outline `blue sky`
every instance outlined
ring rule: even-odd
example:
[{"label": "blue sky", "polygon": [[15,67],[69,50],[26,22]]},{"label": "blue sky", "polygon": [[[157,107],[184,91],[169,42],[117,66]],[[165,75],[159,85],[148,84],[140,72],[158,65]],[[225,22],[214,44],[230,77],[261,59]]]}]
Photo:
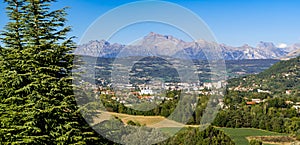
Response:
[{"label": "blue sky", "polygon": [[[291,44],[300,42],[300,0],[188,0],[184,1],[174,0],[168,0],[166,1],[175,3],[187,8],[198,15],[210,28],[217,38],[218,42],[236,46],[240,46],[246,43],[255,46],[260,41],[274,42],[275,44],[284,43]],[[69,6],[68,25],[72,25],[73,29],[69,36],[78,36],[77,42],[84,33],[87,28],[99,17],[110,10],[119,6],[134,1],[124,0],[58,0],[58,2],[54,4],[54,8],[60,8],[65,6]],[[151,23],[153,24],[134,25],[123,31],[120,35],[116,35],[112,40],[114,42],[118,42],[125,43],[135,39],[135,38],[143,36],[152,31],[163,34],[173,35],[187,41],[191,40],[187,36],[173,28],[164,26],[159,24]],[[0,26],[1,30],[7,21],[5,13],[5,5],[6,4],[0,3]],[[133,30],[136,32],[134,36],[127,34]]]}]

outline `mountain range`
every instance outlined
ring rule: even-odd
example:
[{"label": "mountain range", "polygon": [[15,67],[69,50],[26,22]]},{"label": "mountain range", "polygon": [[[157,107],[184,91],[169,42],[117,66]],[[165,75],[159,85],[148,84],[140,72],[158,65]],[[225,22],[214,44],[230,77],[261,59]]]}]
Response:
[{"label": "mountain range", "polygon": [[224,44],[219,44],[215,42],[209,42],[204,40],[200,40],[192,42],[186,42],[170,35],[163,35],[152,32],[146,36],[142,39],[130,45],[125,45],[116,43],[112,44],[104,40],[94,40],[82,45],[78,46],[74,54],[80,55],[84,55],[98,57],[111,58],[120,57],[120,52],[122,52],[122,56],[142,55],[143,56],[161,56],[165,55],[175,57],[183,57],[182,55],[183,53],[189,57],[193,59],[207,59],[206,55],[209,50],[215,50],[212,48],[218,47],[225,60],[232,60],[255,59],[287,59],[295,57],[300,54],[300,44],[296,44],[289,46],[285,48],[280,48],[270,42],[259,42],[255,48],[246,44],[239,47],[235,47]]}]

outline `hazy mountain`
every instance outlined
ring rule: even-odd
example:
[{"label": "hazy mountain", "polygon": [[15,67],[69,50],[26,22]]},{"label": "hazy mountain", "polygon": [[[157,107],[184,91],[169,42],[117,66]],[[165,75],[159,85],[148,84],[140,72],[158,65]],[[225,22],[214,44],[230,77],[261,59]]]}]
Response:
[{"label": "hazy mountain", "polygon": [[300,49],[296,49],[298,50],[295,50],[291,52],[286,56],[290,58],[296,57],[300,55]]},{"label": "hazy mountain", "polygon": [[111,44],[103,40],[101,41],[91,41],[86,44],[78,46],[78,49],[76,50],[76,54],[111,58],[119,56],[130,56],[134,55],[149,56],[162,56],[164,55],[176,57],[184,57],[188,56],[194,59],[206,59],[206,53],[212,51],[215,47],[219,47],[223,55],[226,60],[256,59],[274,59],[281,58],[287,55],[291,51],[296,49],[292,48],[287,49],[281,48],[276,47],[273,43],[269,42],[261,42],[255,47],[245,45],[238,47],[234,47],[223,44],[219,44],[212,42],[208,42],[203,40],[199,40],[194,42],[186,42],[169,35],[164,35],[158,34],[151,32],[141,40],[131,45]]},{"label": "hazy mountain", "polygon": [[280,59],[284,60],[294,58],[298,56],[300,56],[300,43],[296,43],[298,44],[295,44],[289,47],[288,49],[291,50],[287,55]]},{"label": "hazy mountain", "polygon": [[111,57],[115,57],[125,46],[126,45],[116,44],[118,43],[112,44],[104,40],[99,41],[97,40],[93,40],[95,41],[91,41],[86,44],[78,46],[79,47],[75,50],[75,54],[91,56]]}]

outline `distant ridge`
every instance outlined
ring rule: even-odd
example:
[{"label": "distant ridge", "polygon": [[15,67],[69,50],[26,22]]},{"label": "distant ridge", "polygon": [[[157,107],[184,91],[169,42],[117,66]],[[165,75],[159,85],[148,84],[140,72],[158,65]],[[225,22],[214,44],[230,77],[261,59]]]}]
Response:
[{"label": "distant ridge", "polygon": [[[162,55],[166,54],[171,55],[175,57],[182,57],[175,52],[183,50],[190,58],[195,59],[206,59],[205,55],[204,50],[208,50],[212,47],[218,46],[221,50],[225,60],[232,60],[255,59],[279,59],[288,56],[291,58],[296,56],[289,54],[297,50],[299,48],[297,44],[293,45],[288,48],[280,48],[276,46],[270,42],[265,42],[261,41],[255,48],[246,44],[242,46],[238,47],[229,46],[225,44],[218,44],[214,42],[208,42],[203,40],[199,40],[195,42],[186,42],[170,35],[164,35],[151,32],[142,39],[138,44],[133,46],[128,46],[116,43],[112,44],[104,40],[98,41],[99,40],[94,40],[87,43],[79,46],[75,53],[79,55],[84,55],[98,57],[102,57],[113,58],[117,56],[124,48],[128,49],[132,49],[132,51],[140,51],[144,48],[151,49],[151,52],[158,55]],[[144,51],[140,53],[146,56],[154,55]]]},{"label": "distant ridge", "polygon": [[293,51],[289,52],[287,55],[280,59],[283,60],[288,60],[292,58],[294,58],[300,56],[300,43],[299,43],[292,45],[293,49]]}]

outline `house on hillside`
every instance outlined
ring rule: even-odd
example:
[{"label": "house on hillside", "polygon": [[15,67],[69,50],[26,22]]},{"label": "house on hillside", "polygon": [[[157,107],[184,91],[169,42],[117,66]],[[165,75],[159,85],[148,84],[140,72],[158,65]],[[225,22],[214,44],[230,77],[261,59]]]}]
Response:
[{"label": "house on hillside", "polygon": [[116,92],[109,90],[104,90],[99,93],[107,95],[113,95],[114,97],[115,93]]},{"label": "house on hillside", "polygon": [[255,105],[257,103],[255,102],[246,102],[247,105]]},{"label": "house on hillside", "polygon": [[299,108],[300,110],[300,105],[293,105],[292,108],[295,108],[298,112],[299,113],[300,112]]},{"label": "house on hillside", "polygon": [[260,93],[270,93],[268,94],[272,93],[268,90],[265,90],[257,89],[257,92]]},{"label": "house on hillside", "polygon": [[291,95],[292,91],[290,90],[286,90],[286,94],[289,95]]},{"label": "house on hillside", "polygon": [[142,89],[140,92],[141,95],[147,94],[152,95],[153,93],[154,95],[153,90],[146,88],[148,89]]},{"label": "house on hillside", "polygon": [[262,100],[260,99],[252,99],[252,102],[254,102],[258,104],[262,102]]},{"label": "house on hillside", "polygon": [[292,101],[285,101],[285,102],[287,105],[292,104],[294,104],[294,102]]},{"label": "house on hillside", "polygon": [[211,89],[213,87],[212,83],[205,83],[207,82],[203,83],[203,86],[208,89]]}]

